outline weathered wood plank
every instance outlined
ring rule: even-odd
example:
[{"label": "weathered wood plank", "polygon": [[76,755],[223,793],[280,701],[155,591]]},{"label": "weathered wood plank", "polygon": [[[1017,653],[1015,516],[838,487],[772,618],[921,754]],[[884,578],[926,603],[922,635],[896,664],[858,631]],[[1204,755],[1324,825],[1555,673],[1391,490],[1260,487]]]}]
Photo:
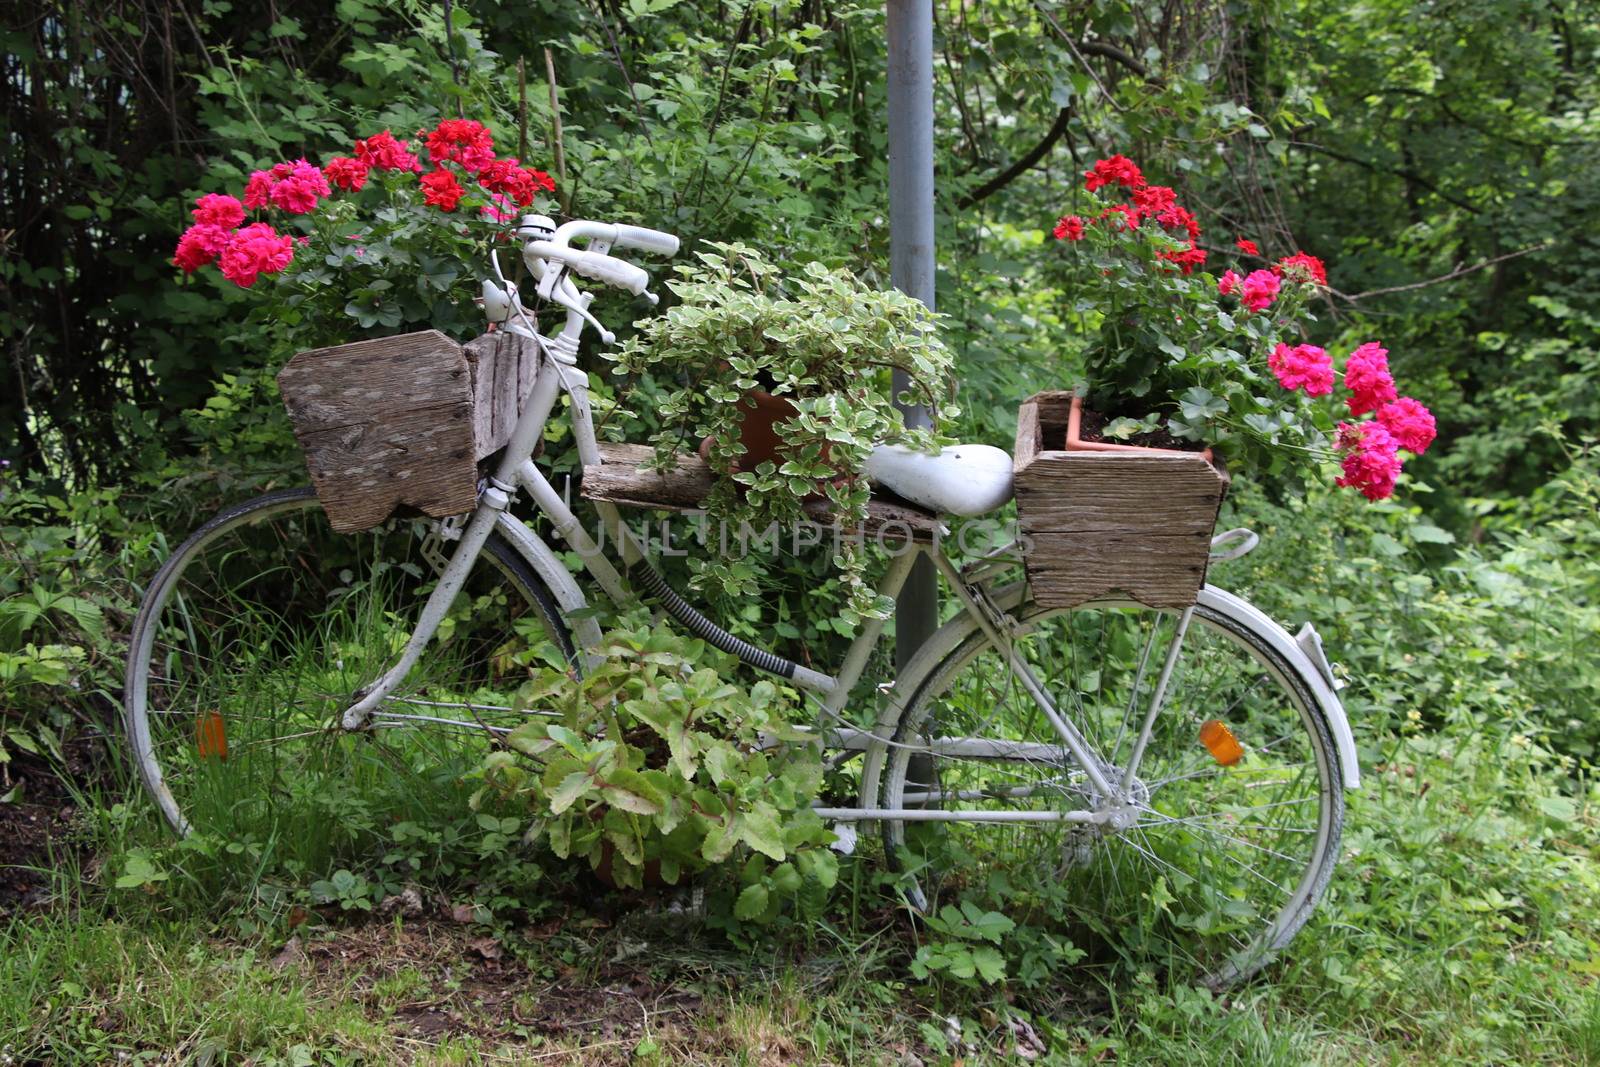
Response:
[{"label": "weathered wood plank", "polygon": [[[697,454],[678,453],[673,468],[666,471],[649,470],[643,465],[655,455],[652,446],[600,442],[601,464],[584,466],[582,493],[585,498],[630,506],[670,510],[698,510],[714,485],[713,472]],[[901,501],[875,498],[869,503],[867,522],[862,531],[868,538],[881,536],[886,540],[931,540],[941,528],[939,517]],[[830,526],[836,519],[826,500],[819,499],[806,502],[802,507],[810,521]]]},{"label": "weathered wood plank", "polygon": [[528,337],[498,329],[474,339],[463,346],[471,380],[474,448],[475,458],[480,460],[508,444],[525,399],[532,386],[537,367],[537,344]]},{"label": "weathered wood plank", "polygon": [[600,442],[601,464],[585,466],[582,485],[583,495],[587,498],[634,506],[659,508],[665,510],[697,510],[713,488],[714,478],[709,467],[699,456],[691,453],[678,453],[675,467],[665,471],[650,470],[644,465],[654,457],[654,448],[646,445]]},{"label": "weathered wood plank", "polygon": [[438,518],[470,511],[476,503],[476,477],[469,370],[459,345],[435,330],[300,352],[278,375],[280,390],[304,452],[313,484],[335,530],[350,533],[379,524],[402,503]]},{"label": "weathered wood plank", "polygon": [[1035,599],[1050,606],[1072,607],[1098,597],[1121,593],[1152,607],[1181,608],[1193,603],[1205,578],[1211,536],[1227,482],[1226,476],[1198,454],[1061,451],[1042,446],[1064,442],[1070,393],[1042,393],[1021,407],[1014,464],[1020,531],[1028,539],[1027,568]]}]

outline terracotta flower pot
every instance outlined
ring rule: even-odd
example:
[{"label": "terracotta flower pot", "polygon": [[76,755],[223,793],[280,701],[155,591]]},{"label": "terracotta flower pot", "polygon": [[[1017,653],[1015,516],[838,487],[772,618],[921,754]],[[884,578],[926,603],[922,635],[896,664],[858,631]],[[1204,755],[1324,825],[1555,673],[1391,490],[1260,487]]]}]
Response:
[{"label": "terracotta flower pot", "polygon": [[[777,433],[777,425],[797,414],[797,409],[790,398],[771,394],[762,390],[753,390],[738,402],[743,411],[740,423],[739,439],[746,452],[735,461],[735,469],[753,468],[768,460],[779,462],[779,453],[784,443]],[[707,437],[702,440],[699,449],[700,458],[708,461],[714,439]]]},{"label": "terracotta flower pot", "polygon": [[[593,873],[599,882],[609,889],[615,890],[619,888],[612,869],[616,854],[615,846],[606,840],[602,845],[602,857],[600,865],[593,869]],[[661,874],[661,864],[659,860],[647,860],[642,872],[642,880],[644,889],[656,889],[664,887],[668,884]]]},{"label": "terracotta flower pot", "polygon": [[1071,398],[1065,440],[1065,451],[1118,452],[1199,455],[1209,463],[1214,459],[1210,447],[1198,450],[1176,449],[1124,444],[1102,441],[1086,441],[1081,438],[1081,428],[1083,409],[1083,401],[1081,396],[1074,394]]}]

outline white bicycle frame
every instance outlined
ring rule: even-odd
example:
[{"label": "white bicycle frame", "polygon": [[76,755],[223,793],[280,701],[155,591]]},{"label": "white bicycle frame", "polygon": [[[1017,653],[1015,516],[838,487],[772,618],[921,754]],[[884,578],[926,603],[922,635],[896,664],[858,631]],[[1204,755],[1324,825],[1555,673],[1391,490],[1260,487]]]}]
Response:
[{"label": "white bicycle frame", "polygon": [[[490,477],[399,658],[383,676],[361,690],[342,718],[345,729],[361,729],[419,661],[492,532],[498,530],[550,589],[563,613],[579,612],[573,635],[581,655],[588,658],[601,637],[583,592],[549,544],[507,510],[518,491],[526,493],[609,599],[620,605],[632,598],[628,576],[636,569],[657,599],[677,600],[679,621],[702,620],[650,567],[645,551],[612,503],[594,502],[602,522],[620,551],[621,573],[531,459],[560,394],[569,398],[571,427],[581,462],[588,467],[602,462],[593,424],[586,376],[575,364],[584,326],[599,325],[587,311],[592,295],[578,292],[566,270],[588,254],[606,258],[616,227],[576,221],[561,226],[548,241],[527,241],[529,265],[539,280],[539,292],[568,308],[564,328],[548,338],[538,336],[525,316],[502,327],[534,341],[541,349],[536,377],[498,467]],[[936,543],[918,543],[893,558],[878,588],[882,596],[897,597],[916,559],[925,554],[945,579],[965,613],[944,626],[906,669],[872,731],[845,726],[819,727],[822,740],[831,751],[881,752],[891,737],[903,698],[938,660],[933,654],[976,626],[1005,657],[1012,672],[1054,730],[1060,744],[974,738],[928,740],[930,753],[1076,765],[1096,800],[1090,810],[1020,811],[969,811],[929,807],[886,809],[872,806],[881,762],[869,760],[858,808],[816,808],[822,818],[839,821],[865,820],[1100,823],[1119,830],[1136,820],[1132,782],[1163,702],[1194,608],[1180,613],[1126,769],[1114,776],[1079,728],[1059,708],[1009,640],[1016,622],[988,586],[1006,567],[1004,548],[959,571]],[[820,701],[820,722],[842,723],[844,705],[883,633],[884,620],[865,620],[835,676],[820,673],[724,635],[725,647],[753,666],[781,675]],[[1303,645],[1269,622],[1274,650],[1324,686],[1315,695],[1334,727],[1347,788],[1358,784],[1354,743],[1325,663],[1318,667]],[[643,272],[620,263],[606,280],[642,292]],[[588,251],[559,253],[574,239],[588,239]],[[1208,587],[1201,599],[1223,597],[1238,606],[1244,603]]]}]

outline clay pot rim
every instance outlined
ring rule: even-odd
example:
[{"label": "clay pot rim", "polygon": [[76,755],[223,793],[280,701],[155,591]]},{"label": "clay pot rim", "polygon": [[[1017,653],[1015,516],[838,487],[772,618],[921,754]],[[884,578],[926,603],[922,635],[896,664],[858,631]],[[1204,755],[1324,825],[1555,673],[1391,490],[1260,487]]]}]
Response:
[{"label": "clay pot rim", "polygon": [[1209,447],[1199,451],[1081,440],[1080,433],[1083,398],[1075,393],[1071,398],[1065,444],[1065,451],[1111,452],[1190,456],[1199,456],[1209,463],[1214,461],[1213,450]]}]

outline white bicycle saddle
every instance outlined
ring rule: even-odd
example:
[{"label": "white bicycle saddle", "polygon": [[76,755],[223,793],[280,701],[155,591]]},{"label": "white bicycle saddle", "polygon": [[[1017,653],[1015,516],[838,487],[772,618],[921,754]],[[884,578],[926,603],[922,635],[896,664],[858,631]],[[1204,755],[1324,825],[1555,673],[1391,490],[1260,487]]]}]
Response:
[{"label": "white bicycle saddle", "polygon": [[1000,507],[1012,498],[1012,458],[1007,452],[994,446],[965,444],[945,448],[935,456],[897,445],[878,445],[868,459],[865,470],[870,481],[917,505],[940,514],[971,517],[983,515]]}]

